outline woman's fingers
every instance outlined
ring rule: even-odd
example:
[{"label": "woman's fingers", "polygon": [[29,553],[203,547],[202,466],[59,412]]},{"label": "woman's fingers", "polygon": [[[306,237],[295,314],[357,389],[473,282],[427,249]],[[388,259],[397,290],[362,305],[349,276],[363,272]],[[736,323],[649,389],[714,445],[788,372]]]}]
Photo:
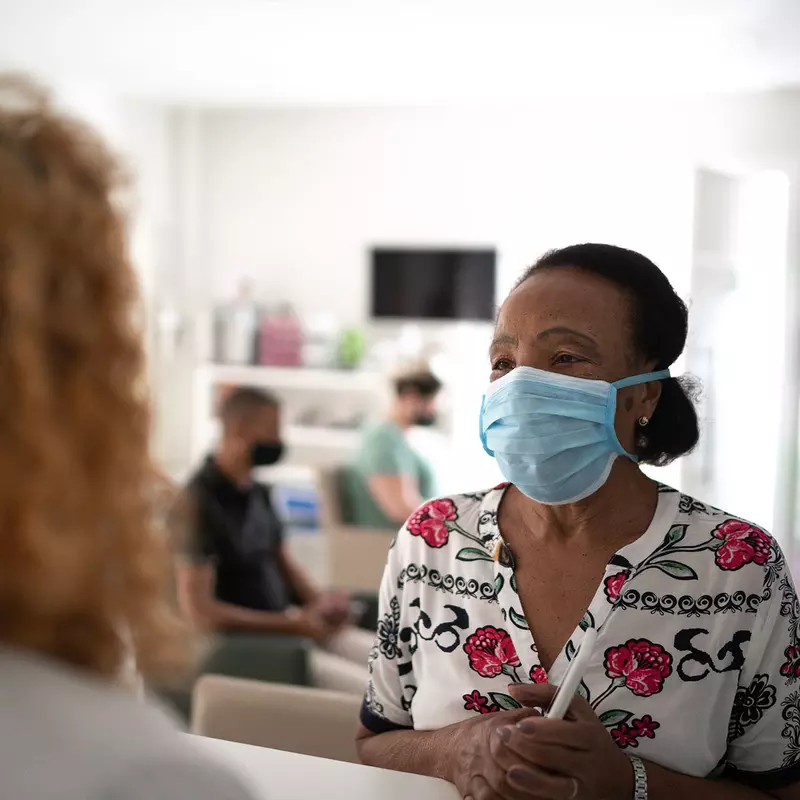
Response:
[{"label": "woman's fingers", "polygon": [[[554,697],[558,687],[551,684],[510,684],[509,693],[519,702],[526,707],[541,708],[545,709],[549,707]],[[596,717],[590,705],[582,696],[577,695],[571,703],[567,714],[568,718],[588,720]]]},{"label": "woman's fingers", "polygon": [[547,708],[555,695],[557,687],[551,684],[512,684],[507,688],[512,697],[524,706],[528,707]]},{"label": "woman's fingers", "polygon": [[484,777],[480,776],[475,776],[470,783],[467,793],[464,797],[464,800],[497,800],[499,796],[494,791]]},{"label": "woman's fingers", "polygon": [[576,695],[569,707],[567,717],[577,720],[584,721],[597,721],[597,716],[586,698],[580,695]]},{"label": "woman's fingers", "polygon": [[551,773],[565,775],[574,775],[579,773],[585,763],[586,753],[580,751],[570,750],[560,746],[537,744],[532,744],[527,748],[513,748],[502,745],[498,748],[497,753],[494,757],[499,766],[507,771],[516,765],[528,765],[541,768]]},{"label": "woman's fingers", "polygon": [[[504,775],[507,783],[510,787],[524,791],[538,798],[568,798],[575,787],[575,776],[583,774],[589,754],[588,749],[578,749],[559,743],[543,741],[543,737],[529,734],[524,734],[514,726],[506,726],[497,730],[490,743],[490,752],[494,763]],[[565,723],[573,729],[578,728],[583,723]]]},{"label": "woman's fingers", "polygon": [[544,800],[579,800],[580,794],[580,785],[575,777],[553,775],[541,769],[521,765],[512,767],[508,774],[509,784],[520,788],[530,796]]},{"label": "woman's fingers", "polygon": [[509,780],[507,771],[494,761],[488,761],[481,775],[474,775],[470,782],[465,796],[471,796],[476,800],[531,800],[530,792],[523,787],[513,785]]},{"label": "woman's fingers", "polygon": [[[488,753],[484,750],[480,773],[469,780],[464,796],[479,800],[578,800],[578,785],[576,776],[581,775],[587,754],[591,750],[598,723],[592,712],[592,723],[573,717],[567,720],[545,719],[528,707],[505,713],[500,725],[488,735]],[[546,703],[547,693],[537,692],[532,699]]]},{"label": "woman's fingers", "polygon": [[500,727],[495,735],[505,744],[515,751],[523,753],[530,747],[538,744],[561,747],[571,750],[586,751],[592,748],[595,725],[585,722],[553,720],[542,718],[528,718],[515,724]]}]

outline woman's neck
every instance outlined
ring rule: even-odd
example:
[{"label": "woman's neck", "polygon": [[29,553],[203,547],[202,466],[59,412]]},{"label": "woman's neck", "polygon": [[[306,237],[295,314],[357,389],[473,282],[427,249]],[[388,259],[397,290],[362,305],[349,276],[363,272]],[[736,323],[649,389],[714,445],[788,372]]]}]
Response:
[{"label": "woman's neck", "polygon": [[547,505],[534,501],[515,489],[508,499],[510,516],[514,523],[508,532],[514,537],[514,530],[528,542],[560,540],[564,545],[574,540],[585,541],[601,538],[604,543],[613,546],[617,550],[639,537],[648,527],[655,513],[658,500],[657,484],[645,475],[632,461],[617,459],[607,482],[592,496],[577,503],[558,506]]}]

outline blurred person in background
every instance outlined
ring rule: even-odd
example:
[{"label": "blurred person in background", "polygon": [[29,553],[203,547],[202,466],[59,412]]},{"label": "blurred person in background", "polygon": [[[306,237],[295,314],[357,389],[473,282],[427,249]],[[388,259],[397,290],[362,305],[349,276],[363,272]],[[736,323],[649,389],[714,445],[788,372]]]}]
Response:
[{"label": "blurred person in background", "polygon": [[[639,253],[603,244],[584,244],[550,252],[525,273],[500,310],[490,351],[490,373],[479,424],[484,449],[494,456],[507,482],[490,490],[432,500],[411,517],[390,552],[381,592],[382,614],[361,721],[359,750],[364,763],[445,778],[474,800],[542,798],[581,800],[800,799],[800,608],[788,566],[777,542],[759,527],[650,479],[639,464],[663,465],[693,450],[699,435],[691,382],[669,374],[686,345],[688,310],[658,267]],[[597,630],[596,646],[565,720],[542,717],[590,627]]]},{"label": "blurred person in background", "polygon": [[436,403],[442,385],[438,378],[426,369],[401,375],[394,382],[394,399],[388,418],[364,431],[355,461],[345,472],[346,505],[350,521],[356,525],[381,529],[394,529],[407,520],[423,501],[436,495],[434,472],[430,464],[409,442],[408,433],[415,426],[430,427],[436,423]]},{"label": "blurred person in background", "polygon": [[0,558],[0,796],[17,800],[78,800],[176,798],[246,800],[249,796],[235,777],[210,763],[176,730],[170,718],[119,687],[120,677],[132,661],[143,678],[160,682],[180,675],[189,663],[187,630],[167,599],[172,568],[163,537],[154,526],[154,487],[159,483],[148,457],[150,417],[145,397],[145,370],[137,280],[127,257],[125,223],[118,206],[122,177],[115,161],[90,129],[53,111],[44,94],[19,79],[0,78],[0,386]]},{"label": "blurred person in background", "polygon": [[273,507],[269,487],[253,480],[253,469],[278,463],[284,450],[280,435],[280,404],[274,396],[257,388],[242,387],[233,390],[221,403],[222,438],[218,446],[190,480],[186,496],[189,527],[186,554],[178,569],[178,593],[185,611],[203,629],[219,631],[245,631],[308,637],[319,645],[311,653],[311,676],[316,686],[361,694],[367,680],[366,666],[373,635],[352,626],[357,613],[352,599],[344,594],[321,591],[285,544],[283,526]]}]

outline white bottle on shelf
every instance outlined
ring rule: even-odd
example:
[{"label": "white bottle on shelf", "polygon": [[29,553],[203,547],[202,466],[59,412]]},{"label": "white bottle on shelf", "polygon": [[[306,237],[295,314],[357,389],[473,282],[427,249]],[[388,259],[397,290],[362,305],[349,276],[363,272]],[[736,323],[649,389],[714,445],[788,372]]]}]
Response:
[{"label": "white bottle on shelf", "polygon": [[245,279],[240,284],[235,301],[218,310],[218,341],[217,356],[219,361],[224,364],[247,365],[254,363],[255,357],[255,345],[258,327],[258,308],[253,296],[252,282]]},{"label": "white bottle on shelf", "polygon": [[335,367],[336,355],[336,348],[339,332],[335,317],[328,313],[319,313],[306,316],[304,321],[305,335],[302,347],[302,363],[304,367],[314,369],[329,369]]}]

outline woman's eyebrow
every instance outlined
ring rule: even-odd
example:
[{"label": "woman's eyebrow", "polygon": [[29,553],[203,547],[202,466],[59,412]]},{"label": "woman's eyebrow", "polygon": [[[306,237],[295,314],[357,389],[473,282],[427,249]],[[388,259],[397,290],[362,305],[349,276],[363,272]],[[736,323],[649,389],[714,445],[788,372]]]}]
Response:
[{"label": "woman's eyebrow", "polygon": [[491,351],[501,346],[516,345],[518,344],[518,337],[510,334],[497,334],[492,340],[489,350]]},{"label": "woman's eyebrow", "polygon": [[583,341],[595,350],[597,349],[597,342],[589,335],[567,327],[554,327],[541,332],[537,336],[537,340],[542,340],[552,335],[566,335],[574,337]]}]

